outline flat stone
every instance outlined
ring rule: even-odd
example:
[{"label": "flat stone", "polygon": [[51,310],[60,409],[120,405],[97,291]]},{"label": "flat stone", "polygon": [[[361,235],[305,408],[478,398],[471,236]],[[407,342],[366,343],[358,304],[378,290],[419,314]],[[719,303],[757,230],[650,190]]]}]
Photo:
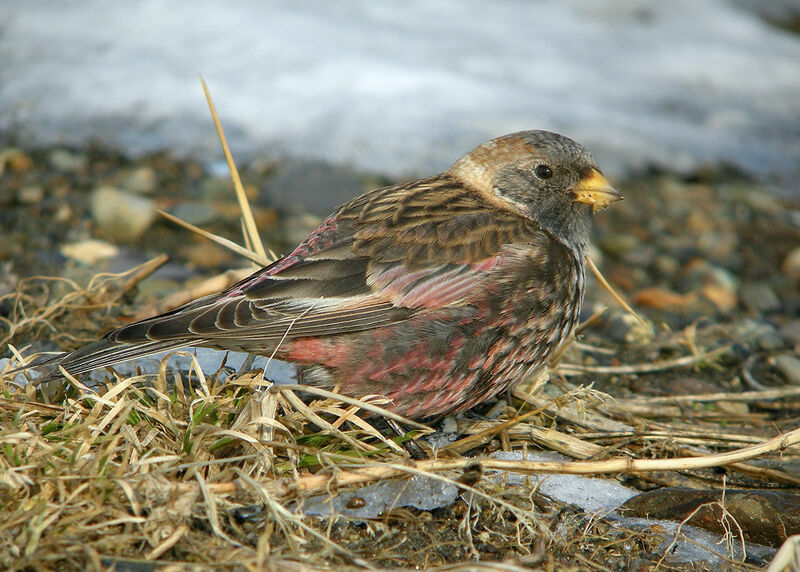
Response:
[{"label": "flat stone", "polygon": [[780,333],[776,329],[771,329],[758,336],[756,340],[756,344],[758,348],[764,351],[774,351],[782,349],[785,347],[784,340]]}]

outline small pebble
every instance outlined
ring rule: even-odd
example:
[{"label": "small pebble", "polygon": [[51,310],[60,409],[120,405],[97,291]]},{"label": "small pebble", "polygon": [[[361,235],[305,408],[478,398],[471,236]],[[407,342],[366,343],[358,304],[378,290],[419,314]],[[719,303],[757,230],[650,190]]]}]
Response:
[{"label": "small pebble", "polygon": [[674,257],[664,254],[657,256],[654,261],[654,266],[656,271],[660,276],[669,277],[673,276],[678,273],[680,266],[678,261]]},{"label": "small pebble", "polygon": [[720,285],[716,284],[707,284],[701,288],[701,294],[707,299],[713,303],[717,310],[723,313],[727,313],[733,311],[736,307],[738,303],[738,298],[735,292]]},{"label": "small pebble", "polygon": [[633,305],[638,306],[647,307],[660,310],[669,310],[678,311],[692,302],[696,296],[692,294],[681,294],[662,288],[654,287],[640,289],[633,298]]},{"label": "small pebble", "polygon": [[800,385],[800,359],[790,354],[780,354],[774,358],[774,366],[786,379],[790,383],[796,385]]},{"label": "small pebble", "polygon": [[68,221],[72,218],[73,214],[73,210],[68,203],[62,203],[58,208],[53,216],[53,220],[60,223],[64,223]]},{"label": "small pebble", "polygon": [[38,185],[29,185],[21,188],[18,192],[18,199],[21,204],[36,204],[41,202],[44,197],[44,191],[42,187]]},{"label": "small pebble", "polygon": [[146,166],[142,166],[134,169],[127,173],[119,183],[123,189],[142,194],[151,194],[157,189],[158,179],[155,170]]},{"label": "small pebble", "polygon": [[153,221],[156,215],[156,209],[153,203],[147,198],[108,186],[100,186],[92,193],[91,206],[93,216],[99,227],[107,236],[119,241],[132,241],[140,237]]},{"label": "small pebble", "polygon": [[87,163],[87,158],[85,154],[77,153],[64,149],[55,149],[47,155],[47,160],[53,168],[59,171],[72,173],[85,170]]},{"label": "small pebble", "polygon": [[65,244],[60,249],[61,254],[67,258],[89,265],[93,265],[101,260],[116,257],[119,251],[117,247],[107,242],[95,239],[88,239],[82,241]]},{"label": "small pebble", "polygon": [[650,323],[643,324],[634,316],[626,312],[616,311],[609,319],[605,329],[609,337],[613,340],[617,342],[635,346],[641,346],[650,343],[654,338],[654,329]]}]

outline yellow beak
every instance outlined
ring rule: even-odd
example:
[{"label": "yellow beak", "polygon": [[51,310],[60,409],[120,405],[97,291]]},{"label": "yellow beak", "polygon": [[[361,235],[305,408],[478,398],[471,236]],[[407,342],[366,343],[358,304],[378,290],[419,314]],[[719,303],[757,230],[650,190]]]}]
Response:
[{"label": "yellow beak", "polygon": [[610,184],[597,170],[592,169],[588,174],[581,178],[577,185],[572,189],[574,201],[591,205],[594,212],[605,208],[615,201],[621,200],[624,197],[615,189]]}]

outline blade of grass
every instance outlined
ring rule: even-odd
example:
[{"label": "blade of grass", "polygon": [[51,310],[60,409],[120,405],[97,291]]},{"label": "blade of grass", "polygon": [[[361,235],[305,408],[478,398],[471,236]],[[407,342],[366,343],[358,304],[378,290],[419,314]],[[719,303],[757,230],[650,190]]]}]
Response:
[{"label": "blade of grass", "polygon": [[157,212],[169,220],[202,236],[244,257],[261,266],[267,266],[271,261],[264,255],[260,255],[245,248],[227,239],[211,233],[182,220],[167,212],[160,210]]},{"label": "blade of grass", "polygon": [[241,182],[240,178],[227,142],[207,85],[202,76],[200,78],[207,101],[222,147],[228,165],[247,232],[248,241],[254,248],[257,255],[262,259],[266,259],[267,257],[253,217],[252,212]]},{"label": "blade of grass", "polygon": [[585,258],[590,269],[601,284],[621,306],[643,324],[647,326],[648,322],[638,315],[632,308],[613,288],[605,278],[589,256],[586,256]]}]

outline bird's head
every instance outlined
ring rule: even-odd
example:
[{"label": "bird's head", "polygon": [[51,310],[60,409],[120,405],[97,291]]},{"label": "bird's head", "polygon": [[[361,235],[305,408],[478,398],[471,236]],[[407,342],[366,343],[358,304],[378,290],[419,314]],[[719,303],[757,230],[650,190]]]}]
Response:
[{"label": "bird's head", "polygon": [[477,191],[487,202],[531,219],[563,241],[584,244],[588,241],[589,228],[592,214],[621,199],[622,195],[610,185],[601,173],[590,153],[575,141],[559,134],[545,131],[522,131],[494,139],[478,147],[463,157],[450,168],[449,173]]}]

